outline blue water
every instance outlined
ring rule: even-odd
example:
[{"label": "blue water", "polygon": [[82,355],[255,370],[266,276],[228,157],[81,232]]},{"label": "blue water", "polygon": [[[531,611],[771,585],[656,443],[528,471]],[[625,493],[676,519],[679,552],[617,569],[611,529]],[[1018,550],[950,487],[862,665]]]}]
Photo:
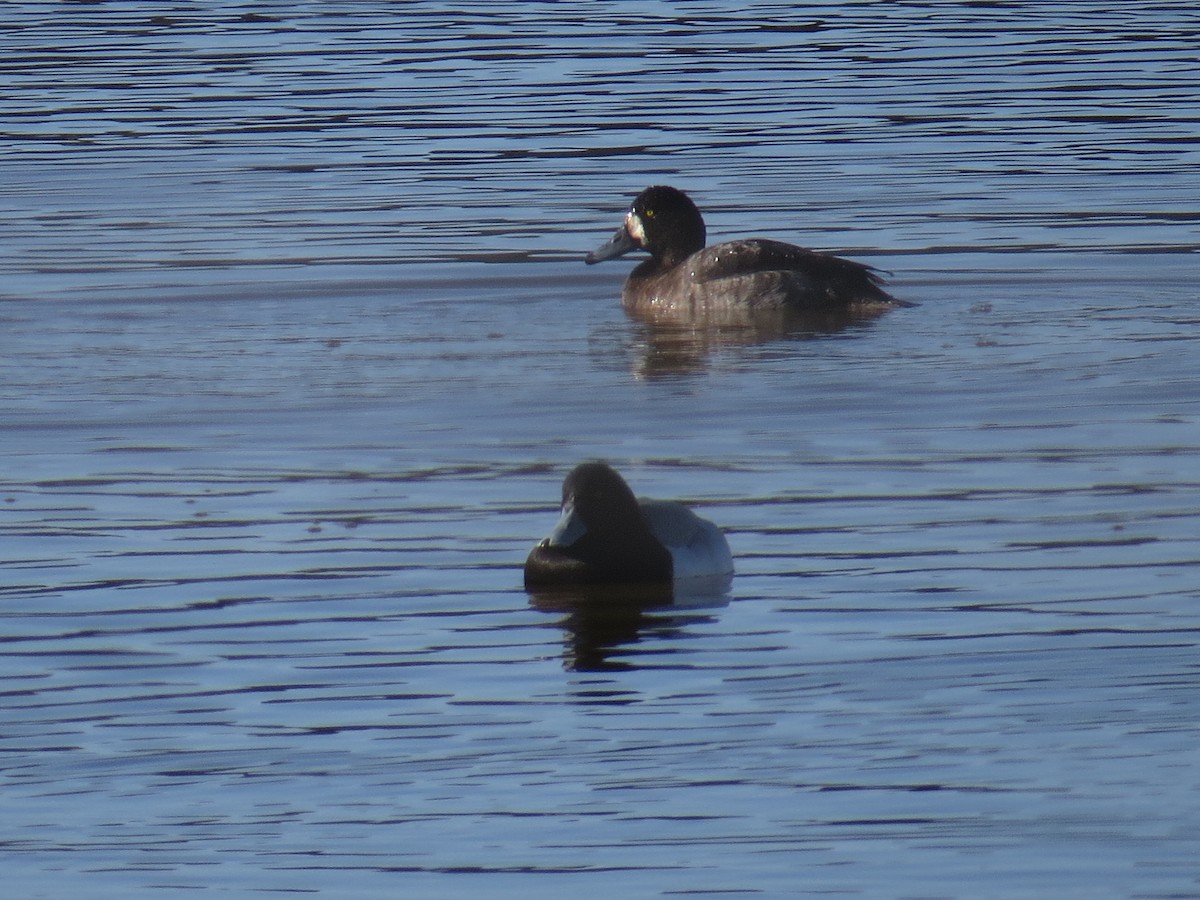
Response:
[{"label": "blue water", "polygon": [[[309,894],[324,896],[1200,897],[1200,348],[1196,15],[1187,4],[840,4],[577,3],[172,5],[14,2],[1,9],[4,239],[0,244],[0,859],[12,897]],[[625,262],[585,268],[581,255],[607,238],[634,193],[655,181],[687,188],[705,211],[712,240],[754,233],[842,252],[890,271],[893,293],[918,304],[864,324],[783,334],[650,329],[620,311]],[[621,614],[525,594],[520,563],[555,521],[560,479],[578,460],[608,458],[641,494],[685,500],[726,529],[738,569],[729,594]]]}]

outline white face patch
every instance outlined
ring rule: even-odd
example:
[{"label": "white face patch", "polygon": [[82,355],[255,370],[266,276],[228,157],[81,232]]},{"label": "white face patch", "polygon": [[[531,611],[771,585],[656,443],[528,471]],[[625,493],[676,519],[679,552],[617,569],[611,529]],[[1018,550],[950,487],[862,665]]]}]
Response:
[{"label": "white face patch", "polygon": [[645,238],[644,226],[640,217],[631,209],[625,219],[625,228],[630,237],[640,246],[644,246]]}]

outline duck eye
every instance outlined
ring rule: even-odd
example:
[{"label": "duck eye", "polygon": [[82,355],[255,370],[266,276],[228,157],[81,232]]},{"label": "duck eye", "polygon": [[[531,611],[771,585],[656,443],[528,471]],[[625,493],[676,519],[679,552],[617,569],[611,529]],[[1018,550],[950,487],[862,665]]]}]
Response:
[{"label": "duck eye", "polygon": [[646,208],[643,215],[647,218],[653,218],[655,215],[655,211],[651,208]]}]

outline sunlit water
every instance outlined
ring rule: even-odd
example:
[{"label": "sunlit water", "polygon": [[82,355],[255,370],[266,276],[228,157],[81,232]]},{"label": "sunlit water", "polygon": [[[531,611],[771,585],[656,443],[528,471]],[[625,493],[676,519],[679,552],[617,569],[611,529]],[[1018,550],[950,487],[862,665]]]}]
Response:
[{"label": "sunlit water", "polygon": [[[327,4],[183,5],[28,3],[2,9],[5,240],[0,248],[0,692],[0,859],[11,896],[159,896],[173,892],[439,897],[679,896],[1200,897],[1200,445],[1196,15],[1189,4],[704,4]],[[893,292],[918,304],[867,323],[770,335],[654,331],[624,317],[618,299],[627,264],[581,265],[641,187],[661,180],[693,192],[715,238],[754,233],[842,251],[891,271]],[[609,608],[525,594],[520,563],[555,520],[560,479],[578,460],[607,457],[641,494],[683,499],[727,530],[738,570],[730,592],[649,608]]]}]

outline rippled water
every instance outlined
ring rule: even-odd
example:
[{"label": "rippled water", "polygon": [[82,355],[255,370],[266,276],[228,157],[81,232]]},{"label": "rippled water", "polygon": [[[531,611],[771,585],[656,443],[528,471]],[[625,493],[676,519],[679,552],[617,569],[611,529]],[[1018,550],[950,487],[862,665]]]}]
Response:
[{"label": "rippled water", "polygon": [[[635,4],[263,4],[15,3],[1,10],[4,240],[0,248],[0,779],[0,857],[12,896],[314,893],[326,896],[787,896],[1200,897],[1200,445],[1196,26],[1190,4]],[[657,180],[688,188],[706,211],[713,238],[756,233],[845,252],[891,271],[893,292],[918,304],[871,322],[769,335],[650,330],[620,312],[621,262],[585,269],[580,256],[607,237],[634,192]],[[576,461],[609,458],[642,494],[685,499],[727,530],[738,570],[730,593],[646,608],[527,596],[520,585],[523,555],[553,524],[560,480]]]}]

